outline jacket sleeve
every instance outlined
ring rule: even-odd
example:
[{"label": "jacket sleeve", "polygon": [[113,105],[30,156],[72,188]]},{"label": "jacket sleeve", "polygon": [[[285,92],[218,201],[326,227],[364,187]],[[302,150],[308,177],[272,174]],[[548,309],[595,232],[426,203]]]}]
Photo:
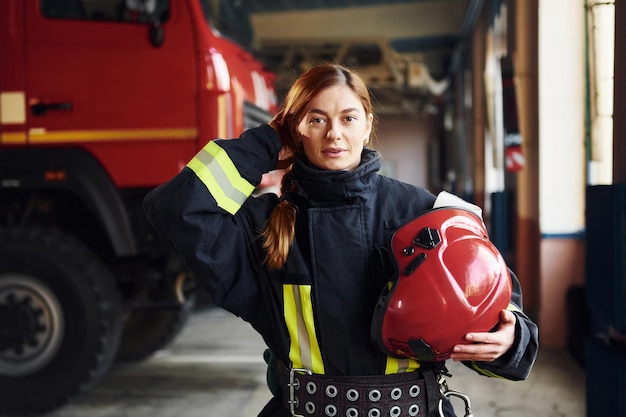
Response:
[{"label": "jacket sleeve", "polygon": [[462,363],[480,374],[491,377],[497,377],[512,380],[523,380],[527,378],[535,361],[538,351],[538,326],[523,313],[523,307],[521,287],[517,277],[511,270],[510,272],[512,283],[512,293],[511,302],[508,309],[514,313],[517,319],[516,323],[515,338],[514,344],[509,351],[499,358],[492,362],[482,362],[468,361]]},{"label": "jacket sleeve", "polygon": [[143,205],[148,219],[159,235],[173,246],[184,258],[188,267],[211,294],[216,304],[245,319],[255,313],[258,289],[256,279],[263,255],[258,244],[258,234],[268,214],[276,203],[277,196],[271,195],[254,198],[250,196],[260,182],[262,174],[275,168],[278,160],[278,153],[282,145],[272,128],[266,125],[245,131],[238,139],[226,140],[218,139],[208,142],[177,176],[151,191],[144,200]]}]

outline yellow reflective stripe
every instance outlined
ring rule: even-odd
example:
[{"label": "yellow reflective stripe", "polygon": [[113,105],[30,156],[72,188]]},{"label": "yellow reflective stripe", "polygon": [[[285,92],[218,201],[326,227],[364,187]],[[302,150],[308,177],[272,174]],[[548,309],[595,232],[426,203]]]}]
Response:
[{"label": "yellow reflective stripe", "polygon": [[494,378],[505,379],[507,378],[505,378],[485,369],[480,368],[476,362],[475,361],[471,361],[471,367],[477,372],[483,375]]},{"label": "yellow reflective stripe", "polygon": [[[242,177],[226,152],[218,145],[212,141],[205,146],[203,150],[210,154],[219,165],[221,169],[227,176],[232,186],[237,190],[249,196],[253,192],[255,187]],[[199,154],[203,155],[202,150]]]},{"label": "yellow reflective stripe", "polygon": [[298,319],[296,301],[299,297],[294,297],[292,285],[285,285],[283,288],[283,305],[285,321],[290,338],[290,343],[289,356],[291,363],[294,368],[302,368],[302,362],[300,358],[296,353],[300,351],[298,347],[299,343],[298,336]]},{"label": "yellow reflective stripe", "polygon": [[118,129],[84,130],[49,131],[44,128],[33,128],[28,131],[30,143],[40,143],[51,142],[62,143],[83,142],[106,141],[145,140],[187,140],[196,139],[198,132],[196,128],[135,129]]},{"label": "yellow reflective stripe", "polygon": [[304,317],[304,320],[309,338],[312,364],[311,370],[315,373],[324,373],[324,367],[319,346],[318,340],[316,335],[315,326],[311,296],[311,286],[307,285],[302,288],[304,291],[300,291],[301,297],[302,312]]},{"label": "yellow reflective stripe", "polygon": [[187,164],[196,174],[205,185],[219,206],[231,214],[235,214],[241,207],[245,201],[252,193],[255,187],[242,177],[224,149],[219,146],[215,142],[211,141]]},{"label": "yellow reflective stripe", "polygon": [[320,374],[324,374],[324,367],[318,342],[316,335],[311,299],[311,285],[296,285],[286,284],[283,288],[284,315],[287,327],[290,337],[290,346],[289,357],[293,368],[305,368],[310,370],[314,373]]},{"label": "yellow reflective stripe", "polygon": [[27,141],[34,144],[39,144],[52,142],[57,143],[91,142],[104,141],[122,141],[133,140],[137,141],[172,140],[180,141],[185,140],[195,140],[198,134],[197,128],[148,129],[120,129],[98,130],[77,130],[49,131],[44,128],[31,128],[28,133],[22,132],[3,132],[0,136],[0,142],[9,144],[14,143],[24,143]]},{"label": "yellow reflective stripe", "polygon": [[385,374],[394,374],[408,372],[412,372],[418,369],[421,366],[417,360],[410,358],[397,358],[388,356],[386,362]]},{"label": "yellow reflective stripe", "polygon": [[510,311],[516,312],[523,313],[523,312],[519,307],[512,303],[509,303],[508,307],[507,305],[507,310]]},{"label": "yellow reflective stripe", "polygon": [[194,171],[198,178],[202,181],[216,201],[219,207],[223,208],[226,211],[231,214],[235,214],[239,209],[241,205],[227,197],[219,185],[206,165],[204,165],[198,158],[194,158],[186,165]]},{"label": "yellow reflective stripe", "polygon": [[386,363],[385,374],[393,374],[397,373],[399,366],[397,358],[389,357],[387,357]]},{"label": "yellow reflective stripe", "polygon": [[23,132],[4,132],[0,134],[0,143],[7,144],[22,144],[26,143],[26,134]]}]

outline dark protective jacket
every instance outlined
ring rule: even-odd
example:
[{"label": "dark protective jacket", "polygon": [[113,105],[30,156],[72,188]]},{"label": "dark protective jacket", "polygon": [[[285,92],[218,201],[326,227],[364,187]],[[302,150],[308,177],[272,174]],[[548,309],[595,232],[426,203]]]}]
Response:
[{"label": "dark protective jacket", "polygon": [[[424,189],[377,174],[382,162],[374,150],[364,149],[360,166],[352,171],[329,171],[316,169],[303,158],[297,159],[289,178],[297,183],[297,190],[281,195],[297,207],[296,235],[285,266],[277,271],[270,271],[262,264],[265,254],[260,233],[279,198],[273,194],[250,197],[263,174],[275,168],[281,143],[271,126],[264,125],[247,131],[237,140],[213,140],[173,179],[152,191],[145,199],[144,206],[149,219],[160,235],[175,246],[195,275],[210,292],[215,303],[250,323],[278,359],[287,366],[304,367],[322,375],[374,375],[411,371],[421,366],[414,360],[389,358],[370,342],[371,319],[379,295],[389,279],[381,258],[393,232],[400,226],[433,206],[435,196]],[[514,380],[525,379],[537,354],[537,328],[521,311],[522,299],[518,280],[514,275],[512,303],[518,307],[515,345],[507,354],[492,363],[466,363],[480,373]],[[275,399],[264,409],[263,416],[288,416],[288,412]]]}]

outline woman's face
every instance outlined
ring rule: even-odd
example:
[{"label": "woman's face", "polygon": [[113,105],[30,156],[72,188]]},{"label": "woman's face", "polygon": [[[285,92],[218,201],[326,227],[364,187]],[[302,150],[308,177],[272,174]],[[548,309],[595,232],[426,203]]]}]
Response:
[{"label": "woman's face", "polygon": [[347,86],[333,86],[323,90],[309,102],[297,127],[297,132],[305,154],[311,163],[321,169],[336,170],[352,170],[359,165],[364,144],[369,137],[372,128],[373,114],[367,114],[358,96]]}]

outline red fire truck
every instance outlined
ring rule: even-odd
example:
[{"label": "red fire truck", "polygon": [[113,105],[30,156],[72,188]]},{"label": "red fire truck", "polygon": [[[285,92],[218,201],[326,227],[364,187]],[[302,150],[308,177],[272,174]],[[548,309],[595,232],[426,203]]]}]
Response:
[{"label": "red fire truck", "polygon": [[226,22],[219,19],[230,2],[215,0],[1,0],[0,5],[0,415],[30,415],[54,409],[99,381],[115,360],[142,360],[171,341],[186,321],[195,284],[179,258],[155,236],[144,218],[140,203],[148,190],[174,176],[209,139],[235,136],[248,127],[268,121],[276,106],[272,74],[246,49],[225,34]]}]

